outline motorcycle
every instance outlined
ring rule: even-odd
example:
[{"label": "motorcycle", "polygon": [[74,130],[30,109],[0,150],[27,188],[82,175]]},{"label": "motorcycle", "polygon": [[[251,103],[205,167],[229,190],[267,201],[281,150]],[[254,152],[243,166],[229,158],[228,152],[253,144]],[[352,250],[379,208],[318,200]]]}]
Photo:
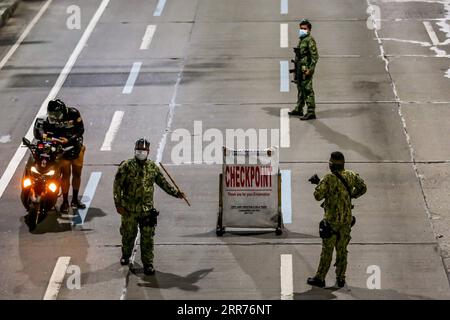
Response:
[{"label": "motorcycle", "polygon": [[25,220],[30,232],[34,230],[38,224],[44,220],[48,212],[54,208],[58,199],[61,181],[61,171],[58,164],[58,160],[62,153],[74,147],[63,148],[60,140],[53,138],[48,138],[32,143],[24,137],[22,140],[23,144],[29,149],[31,153],[26,166],[22,180],[21,200],[28,213]]}]

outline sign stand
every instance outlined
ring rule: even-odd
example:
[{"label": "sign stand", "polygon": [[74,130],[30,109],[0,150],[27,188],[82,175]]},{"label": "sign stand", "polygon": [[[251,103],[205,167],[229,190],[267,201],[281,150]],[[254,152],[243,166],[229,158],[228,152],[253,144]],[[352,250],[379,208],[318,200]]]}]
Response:
[{"label": "sign stand", "polygon": [[[252,188],[246,195],[244,186],[241,186],[242,194],[237,191],[238,195],[228,196],[226,193],[224,179],[225,170],[226,166],[236,167],[240,169],[240,175],[244,172],[251,172],[247,164],[240,167],[234,163],[227,164],[224,156],[224,170],[219,176],[219,208],[216,227],[216,235],[219,237],[223,236],[227,227],[234,228],[259,228],[275,229],[275,234],[280,236],[283,232],[282,203],[281,174],[276,162],[276,175],[270,175],[271,187],[272,186],[268,194],[266,190],[259,191]],[[255,151],[258,155],[266,153],[270,156],[275,154],[270,149],[262,151]],[[252,174],[254,168],[258,167],[258,169],[268,167],[260,164],[253,165]],[[250,151],[244,151],[232,151],[235,155],[239,152],[244,153]],[[236,186],[228,186],[229,190]],[[261,207],[258,201],[261,197]],[[224,155],[227,150],[224,147]],[[228,179],[230,179],[229,171],[228,173]],[[240,181],[245,181],[242,177]],[[250,199],[247,204],[246,199]],[[246,177],[248,182],[248,173]],[[255,194],[260,197],[255,197]],[[228,217],[223,216],[228,214]],[[224,199],[229,196],[227,200]]]}]

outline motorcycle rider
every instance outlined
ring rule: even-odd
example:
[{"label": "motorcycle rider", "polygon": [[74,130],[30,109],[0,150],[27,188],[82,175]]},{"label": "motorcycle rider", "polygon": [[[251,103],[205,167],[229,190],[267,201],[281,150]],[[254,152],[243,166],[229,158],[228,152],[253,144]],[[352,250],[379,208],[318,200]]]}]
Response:
[{"label": "motorcycle rider", "polygon": [[63,202],[60,207],[60,212],[67,213],[69,208],[68,194],[70,187],[70,178],[72,174],[72,186],[73,192],[71,204],[72,208],[83,209],[87,207],[78,199],[79,188],[81,183],[81,176],[83,164],[85,148],[83,144],[84,125],[79,111],[73,107],[67,107],[64,102],[59,99],[53,99],[48,102],[46,119],[38,118],[35,123],[34,130],[34,137],[39,140],[51,137],[56,138],[60,140],[64,148],[72,146],[73,148],[63,153],[60,164],[62,175],[61,185],[63,197]]}]

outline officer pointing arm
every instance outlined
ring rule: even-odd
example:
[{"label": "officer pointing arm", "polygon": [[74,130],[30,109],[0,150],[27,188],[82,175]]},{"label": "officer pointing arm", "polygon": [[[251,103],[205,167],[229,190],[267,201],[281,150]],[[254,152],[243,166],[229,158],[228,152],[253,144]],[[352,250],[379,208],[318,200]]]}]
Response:
[{"label": "officer pointing arm", "polygon": [[122,237],[122,257],[120,261],[121,265],[128,265],[134,246],[135,239],[139,228],[141,235],[141,257],[145,275],[152,275],[155,271],[153,267],[153,239],[155,232],[157,221],[158,212],[154,207],[154,201],[153,196],[155,183],[163,189],[168,194],[181,199],[184,195],[168,183],[155,163],[148,159],[150,144],[146,139],[142,138],[135,142],[134,158],[122,162],[117,171],[114,182],[114,201],[117,211],[121,216],[121,222],[120,233]]}]

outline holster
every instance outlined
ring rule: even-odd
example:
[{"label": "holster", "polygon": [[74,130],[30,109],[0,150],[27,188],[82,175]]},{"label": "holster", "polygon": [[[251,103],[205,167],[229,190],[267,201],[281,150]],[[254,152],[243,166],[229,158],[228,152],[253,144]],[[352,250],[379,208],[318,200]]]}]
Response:
[{"label": "holster", "polygon": [[157,218],[159,214],[159,212],[154,208],[152,208],[149,213],[149,214],[145,216],[140,219],[139,223],[141,227],[155,227],[157,224]]},{"label": "holster", "polygon": [[324,219],[320,221],[319,226],[319,232],[320,238],[325,239],[327,239],[331,237],[335,233],[330,224]]}]

